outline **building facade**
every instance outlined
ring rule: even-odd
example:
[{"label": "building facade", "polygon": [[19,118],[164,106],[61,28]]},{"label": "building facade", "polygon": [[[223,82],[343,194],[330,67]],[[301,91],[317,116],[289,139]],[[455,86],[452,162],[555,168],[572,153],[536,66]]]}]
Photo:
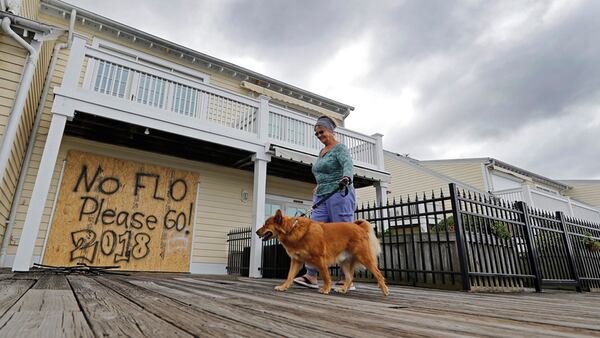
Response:
[{"label": "building facade", "polygon": [[[364,135],[343,127],[344,120],[353,109],[349,106],[162,39],[57,0],[23,1],[20,13],[0,12],[5,26],[32,48],[28,48],[8,32],[1,35],[0,55],[10,55],[10,62],[2,62],[2,134],[6,157],[0,210],[1,263],[17,271],[28,271],[35,262],[53,265],[91,264],[96,265],[117,265],[126,270],[225,273],[227,258],[227,231],[242,226],[259,227],[273,210],[282,209],[289,214],[310,207],[314,182],[310,168],[321,146],[312,133],[317,116],[328,115],[342,126],[336,130],[338,140],[348,147],[355,161],[354,182],[357,187],[373,186],[380,199],[384,196],[389,176],[385,171],[381,135]],[[252,238],[250,275],[260,276],[261,242]],[[30,86],[25,83],[27,58],[36,47],[39,51]],[[20,95],[20,87],[26,87],[28,95],[21,110],[11,99]]]},{"label": "building facade", "polygon": [[[463,188],[503,199],[510,202],[523,201],[535,208],[551,211],[562,211],[566,215],[596,222],[600,221],[600,192],[598,181],[590,180],[561,181],[548,178],[493,158],[475,158],[422,161],[384,150],[384,156],[385,168],[391,173],[391,181],[388,188],[388,199],[395,198],[420,198],[424,193],[429,196],[431,192],[448,194],[448,183],[456,183]],[[374,201],[376,191],[369,187],[358,190],[357,196],[359,203]]]}]

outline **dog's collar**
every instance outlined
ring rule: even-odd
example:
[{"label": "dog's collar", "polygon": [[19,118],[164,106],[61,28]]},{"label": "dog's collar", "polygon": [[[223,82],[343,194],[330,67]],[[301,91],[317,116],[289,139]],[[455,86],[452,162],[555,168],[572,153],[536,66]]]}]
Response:
[{"label": "dog's collar", "polygon": [[286,233],[286,235],[290,233],[296,226],[299,222],[299,218],[298,217],[294,217],[294,220],[290,229]]}]

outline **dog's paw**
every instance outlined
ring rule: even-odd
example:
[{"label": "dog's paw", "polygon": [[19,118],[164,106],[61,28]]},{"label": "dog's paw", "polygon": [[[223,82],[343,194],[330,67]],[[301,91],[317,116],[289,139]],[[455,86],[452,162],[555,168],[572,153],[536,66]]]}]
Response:
[{"label": "dog's paw", "polygon": [[283,285],[277,285],[279,286],[275,286],[275,290],[280,291],[282,292],[287,290],[289,288]]},{"label": "dog's paw", "polygon": [[346,288],[342,287],[337,287],[339,288],[335,288],[334,291],[338,293],[344,294],[347,293],[348,290]]},{"label": "dog's paw", "polygon": [[326,288],[319,288],[319,292],[323,294],[329,294],[330,290],[330,288],[324,289]]},{"label": "dog's paw", "polygon": [[388,287],[384,285],[381,289],[384,295],[387,296],[389,295],[389,289]]}]

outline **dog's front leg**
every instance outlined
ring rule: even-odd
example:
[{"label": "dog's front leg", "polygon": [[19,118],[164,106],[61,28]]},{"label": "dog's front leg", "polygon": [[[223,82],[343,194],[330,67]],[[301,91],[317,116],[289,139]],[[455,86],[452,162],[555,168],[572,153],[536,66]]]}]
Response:
[{"label": "dog's front leg", "polygon": [[285,291],[290,287],[292,283],[294,278],[303,266],[303,262],[293,259],[291,261],[290,268],[289,270],[287,279],[281,284],[274,288],[278,291]]},{"label": "dog's front leg", "polygon": [[321,260],[317,266],[319,269],[323,278],[324,286],[318,290],[320,293],[327,294],[330,292],[331,288],[331,278],[329,272],[328,266],[325,264],[323,260]]}]

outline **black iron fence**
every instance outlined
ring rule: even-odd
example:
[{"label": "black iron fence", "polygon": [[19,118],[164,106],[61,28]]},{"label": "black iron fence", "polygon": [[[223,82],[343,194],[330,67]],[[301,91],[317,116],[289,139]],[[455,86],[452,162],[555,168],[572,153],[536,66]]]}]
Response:
[{"label": "black iron fence", "polygon": [[[532,288],[538,291],[545,287],[564,287],[592,291],[600,291],[600,224],[589,222],[567,217],[560,212],[552,213],[531,208],[522,202],[512,204],[490,196],[459,189],[455,184],[449,184],[449,195],[442,191],[403,200],[388,201],[385,205],[364,205],[356,210],[356,219],[367,219],[374,226],[382,247],[382,252],[379,258],[379,267],[389,283],[467,290],[517,290]],[[264,277],[275,278],[286,278],[289,265],[289,258],[282,247],[274,240],[263,242],[263,256],[261,270]],[[232,231],[229,236],[230,252],[228,271],[232,273],[241,273],[249,264],[242,259],[249,259],[249,243],[251,232],[248,228],[245,236],[242,231]],[[360,270],[354,276],[358,279],[372,279],[371,274]],[[332,266],[331,273],[336,276],[340,268]]]},{"label": "black iron fence", "polygon": [[249,273],[250,253],[252,230],[249,226],[243,228],[239,228],[232,230],[228,233],[228,257],[227,270],[228,274],[234,274],[248,277]]}]

